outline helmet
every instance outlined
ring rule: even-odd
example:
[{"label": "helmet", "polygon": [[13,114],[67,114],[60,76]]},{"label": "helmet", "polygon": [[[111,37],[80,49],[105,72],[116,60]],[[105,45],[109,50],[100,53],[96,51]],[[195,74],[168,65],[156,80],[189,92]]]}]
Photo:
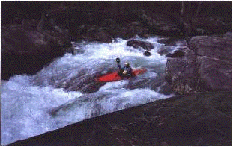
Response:
[{"label": "helmet", "polygon": [[120,58],[116,58],[116,62],[119,63],[120,63]]},{"label": "helmet", "polygon": [[124,65],[127,67],[131,66],[130,65],[127,61]]}]

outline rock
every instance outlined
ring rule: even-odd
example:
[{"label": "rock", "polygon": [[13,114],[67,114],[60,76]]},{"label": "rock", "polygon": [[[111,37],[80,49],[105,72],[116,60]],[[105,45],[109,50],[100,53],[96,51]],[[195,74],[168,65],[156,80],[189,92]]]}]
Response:
[{"label": "rock", "polygon": [[225,37],[232,38],[232,32],[228,32],[223,36]]},{"label": "rock", "polygon": [[88,31],[88,33],[84,35],[83,39],[87,41],[93,42],[97,41],[95,42],[106,43],[111,43],[112,41],[112,39],[110,35],[107,31],[99,29],[99,30],[94,28],[90,28]]},{"label": "rock", "polygon": [[160,90],[157,92],[164,94],[165,95],[169,95],[173,93],[173,91],[170,85],[166,82],[165,82],[160,86]]},{"label": "rock", "polygon": [[172,47],[168,46],[161,46],[157,51],[157,53],[161,55],[161,56],[166,55],[172,51],[173,50]]},{"label": "rock", "polygon": [[232,55],[231,51],[232,45],[232,39],[227,37],[212,37],[200,36],[198,37],[193,37],[190,41],[190,50],[188,47],[182,50],[186,53],[183,57],[183,53],[178,51],[178,57],[180,54],[181,58],[169,58],[175,56],[173,55],[168,57],[166,68],[166,80],[171,84],[173,91],[183,94],[194,92],[203,91],[232,91],[232,70],[231,72],[232,66],[231,62],[232,60]]},{"label": "rock", "polygon": [[152,49],[154,49],[154,45],[150,43],[145,41],[135,40],[131,40],[127,41],[127,46],[134,46],[132,47],[137,48],[142,47],[142,48],[147,50],[150,51]]},{"label": "rock", "polygon": [[200,62],[199,72],[201,79],[205,81],[206,84],[207,82],[207,87],[209,87],[213,90],[222,91],[232,91],[232,63],[227,61],[221,60],[216,60],[211,58],[205,57],[198,57],[198,59]]},{"label": "rock", "polygon": [[85,51],[82,47],[72,43],[72,46],[66,49],[66,52],[69,53],[70,53],[74,55],[79,54],[83,54]]},{"label": "rock", "polygon": [[41,69],[55,58],[61,56],[66,52],[64,48],[70,46],[69,39],[68,35],[64,33],[60,33],[55,31],[45,30],[41,32],[34,30],[30,27],[28,31],[20,25],[15,26],[13,25],[7,28],[3,26],[2,27],[2,79],[7,80],[13,75],[26,73],[27,74],[34,74]]},{"label": "rock", "polygon": [[171,85],[173,91],[178,93],[183,94],[190,92],[194,92],[195,89],[192,87],[195,87],[197,82],[197,77],[198,77],[195,71],[197,71],[197,65],[195,61],[195,56],[191,50],[190,49],[187,53],[188,59],[187,57],[175,58],[170,58],[169,56],[166,65],[166,76],[165,78],[167,82]]},{"label": "rock", "polygon": [[[78,79],[79,80],[75,79],[70,79],[75,81],[69,81],[66,87],[64,87],[66,90],[71,91],[81,91],[83,93],[90,93],[97,92],[100,88],[101,86],[105,85],[105,82],[95,82],[93,77],[85,77],[82,79],[78,78]],[[80,80],[82,81],[77,81]]]},{"label": "rock", "polygon": [[146,56],[151,56],[151,53],[149,51],[145,51],[144,54]]},{"label": "rock", "polygon": [[56,85],[56,87],[61,88],[61,87],[68,91],[81,91],[83,93],[90,93],[97,92],[100,88],[101,86],[105,85],[105,82],[97,82],[94,80],[96,76],[97,75],[86,75],[80,76],[82,75],[77,75],[77,76],[70,79],[66,81],[65,82],[65,84],[63,84],[64,82],[61,82],[57,84],[59,85]]},{"label": "rock", "polygon": [[63,29],[56,24],[53,17],[48,18],[43,12],[37,14],[42,16],[40,19],[28,18],[22,18],[21,24],[9,24],[2,27],[2,78],[6,80],[10,78],[12,75],[19,74],[34,74],[41,69],[55,58],[61,56],[65,53],[65,48],[69,47],[71,46],[69,33],[67,29]]},{"label": "rock", "polygon": [[159,38],[157,41],[158,43],[165,44],[165,46],[187,46],[187,45],[186,41],[178,38],[172,37],[168,37],[166,38]]},{"label": "rock", "polygon": [[[194,25],[199,27],[200,28],[195,28],[195,30],[194,30],[196,35],[203,35],[202,33],[209,35],[212,34],[223,34],[227,32],[227,31],[231,31],[231,24],[228,20],[228,22],[224,21],[219,17],[214,17],[210,16],[212,17],[202,17],[194,18],[195,20],[194,19],[195,24]],[[226,13],[223,15],[227,15]]]},{"label": "rock", "polygon": [[[149,14],[144,11],[143,10],[143,14],[140,17],[141,21],[144,25],[145,26],[149,28],[149,32],[150,32],[156,35],[167,36],[175,36],[175,37],[179,36],[180,32],[180,31],[174,21],[172,20],[173,18],[167,14],[161,13],[160,12],[154,13]],[[171,17],[172,19],[170,19]]]},{"label": "rock", "polygon": [[195,51],[198,56],[206,56],[211,58],[215,58],[221,60],[228,60],[232,61],[232,54],[231,50],[232,46],[232,38],[224,37],[212,37],[202,36],[200,37],[193,37],[190,42],[190,45],[192,50]]},{"label": "rock", "polygon": [[100,88],[101,87],[107,83],[105,82],[98,82],[94,79],[104,74],[101,73],[108,73],[112,72],[117,71],[117,70],[114,64],[108,65],[107,64],[105,65],[100,67],[95,71],[90,73],[88,72],[92,69],[83,69],[79,71],[76,75],[69,79],[66,79],[65,83],[64,85],[62,80],[58,83],[52,83],[55,87],[62,88],[63,88],[68,91],[80,91],[83,93],[90,93],[97,92]]},{"label": "rock", "polygon": [[156,41],[159,43],[165,44],[165,46],[176,46],[176,42],[180,39],[172,37],[167,37],[165,38],[160,38]]},{"label": "rock", "polygon": [[[162,57],[162,55],[166,55],[171,57],[174,53],[176,55],[173,55],[177,57],[178,55],[179,57],[184,55],[184,53],[183,55],[184,51],[187,47],[187,45],[186,41],[177,39],[163,38],[165,39],[161,39],[161,40],[157,42],[162,43],[166,44],[164,45],[163,45],[158,49],[157,53],[159,53]],[[171,53],[174,49],[178,52]],[[183,53],[181,53],[182,51]]]},{"label": "rock", "polygon": [[182,57],[186,54],[182,51],[179,50],[175,51],[173,52],[175,53],[170,53],[165,56],[167,57],[175,57],[173,58],[178,57]]}]

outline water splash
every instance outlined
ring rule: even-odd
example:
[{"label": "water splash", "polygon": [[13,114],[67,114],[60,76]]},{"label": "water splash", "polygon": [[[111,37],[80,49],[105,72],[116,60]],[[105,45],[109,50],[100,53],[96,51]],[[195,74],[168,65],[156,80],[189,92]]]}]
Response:
[{"label": "water splash", "polygon": [[[166,58],[157,54],[157,50],[160,46],[157,42],[157,38],[153,38],[151,37],[146,40],[154,44],[155,48],[151,52],[151,57],[145,57],[142,50],[134,49],[131,47],[126,46],[126,40],[118,39],[111,43],[83,43],[79,44],[78,49],[84,50],[79,54],[73,55],[68,53],[52,62],[49,66],[46,67],[33,76],[25,75],[18,75],[13,77],[8,81],[2,81],[1,92],[2,103],[1,128],[1,138],[2,146],[13,142],[17,140],[25,139],[52,130],[63,127],[69,124],[100,115],[142,104],[169,97],[152,90],[149,86],[143,83],[138,87],[134,86],[134,89],[128,89],[127,86],[136,84],[140,81],[148,80],[153,81],[159,72],[164,72]],[[80,80],[86,77],[101,73],[102,75],[110,70],[108,69],[114,70],[118,68],[115,62],[115,57],[120,57],[122,62],[130,61],[132,67],[137,68],[144,67],[148,69],[148,73],[139,76],[135,81],[125,80],[114,82],[108,82],[96,92],[89,94],[78,91],[67,91],[61,87],[74,79]]]}]

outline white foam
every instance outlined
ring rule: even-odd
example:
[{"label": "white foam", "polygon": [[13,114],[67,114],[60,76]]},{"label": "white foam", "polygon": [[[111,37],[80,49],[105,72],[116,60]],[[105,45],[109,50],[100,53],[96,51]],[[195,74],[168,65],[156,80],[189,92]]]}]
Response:
[{"label": "white foam", "polygon": [[128,84],[128,80],[122,80],[122,81],[108,82],[98,90],[101,92],[105,92],[108,91],[112,92],[116,90],[117,89],[123,89],[123,86],[127,84]]},{"label": "white foam", "polygon": [[43,87],[33,86],[26,82],[25,76],[16,76],[9,81],[3,84],[1,90],[1,102],[2,106],[1,107],[2,111],[1,120],[2,139],[1,141],[3,145],[17,140],[19,139],[23,139],[43,133],[49,130],[53,130],[59,127],[54,126],[54,120],[52,120],[46,111],[52,107],[58,106],[63,103],[67,102],[69,100],[82,95],[80,92],[71,92],[67,93],[62,89],[56,89],[52,87]]}]

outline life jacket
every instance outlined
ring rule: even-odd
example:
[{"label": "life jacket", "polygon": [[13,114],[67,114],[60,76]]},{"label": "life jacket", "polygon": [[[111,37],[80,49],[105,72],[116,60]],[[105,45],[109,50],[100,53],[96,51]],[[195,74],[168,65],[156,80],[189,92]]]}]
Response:
[{"label": "life jacket", "polygon": [[131,75],[132,73],[132,71],[131,67],[128,67],[124,66],[124,71],[126,71],[128,75]]}]

